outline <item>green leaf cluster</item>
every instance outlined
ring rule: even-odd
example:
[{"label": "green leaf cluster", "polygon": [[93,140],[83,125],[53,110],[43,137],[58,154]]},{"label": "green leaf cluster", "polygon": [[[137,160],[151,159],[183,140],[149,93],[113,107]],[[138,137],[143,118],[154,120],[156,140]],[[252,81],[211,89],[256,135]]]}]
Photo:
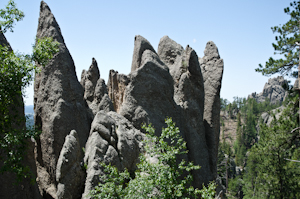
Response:
[{"label": "green leaf cluster", "polygon": [[4,34],[7,30],[11,30],[9,31],[13,32],[13,27],[16,20],[17,22],[23,19],[25,15],[24,14],[24,13],[16,8],[16,5],[14,1],[12,0],[10,0],[7,5],[5,9],[0,9],[0,18],[4,19],[0,21],[0,32],[1,30]]},{"label": "green leaf cluster", "polygon": [[[104,169],[107,175],[101,177],[104,183],[100,183],[91,193],[92,198],[175,198],[192,198],[190,197],[214,198],[216,185],[212,183],[200,190],[191,186],[193,179],[191,171],[200,169],[200,166],[196,166],[191,162],[187,162],[183,159],[179,160],[183,155],[189,153],[186,149],[186,143],[180,135],[178,127],[176,127],[171,118],[167,118],[166,121],[167,127],[162,129],[162,133],[159,137],[155,136],[155,130],[151,125],[143,126],[147,133],[144,142],[145,149],[144,153],[140,154],[140,162],[137,166],[137,168],[133,175],[126,170],[124,171],[119,171],[113,166],[102,163],[101,165]],[[147,157],[152,157],[157,158],[157,163],[150,163],[147,159]]]}]

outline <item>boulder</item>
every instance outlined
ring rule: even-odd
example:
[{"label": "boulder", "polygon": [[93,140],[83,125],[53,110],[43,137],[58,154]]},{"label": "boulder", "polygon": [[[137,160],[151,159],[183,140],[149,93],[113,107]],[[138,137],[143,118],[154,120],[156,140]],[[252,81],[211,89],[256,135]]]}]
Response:
[{"label": "boulder", "polygon": [[83,99],[84,94],[83,89],[77,79],[74,62],[64,42],[60,28],[48,5],[42,0],[40,7],[40,14],[37,33],[37,38],[53,37],[54,41],[59,42],[59,50],[49,62],[46,66],[40,67],[40,72],[35,75],[34,94],[35,125],[43,132],[37,141],[36,153],[37,169],[38,176],[37,181],[43,196],[55,198],[57,193],[55,175],[58,158],[66,137],[72,129],[77,131],[79,139],[80,146],[84,147],[89,134],[90,126],[92,120],[87,111],[87,107],[86,103]]},{"label": "boulder", "polygon": [[69,135],[66,136],[64,144],[57,162],[56,175],[56,180],[58,184],[57,187],[57,199],[72,199],[80,198],[83,191],[85,178],[85,174],[83,166],[83,152],[80,146],[78,135],[76,131],[72,130]]}]

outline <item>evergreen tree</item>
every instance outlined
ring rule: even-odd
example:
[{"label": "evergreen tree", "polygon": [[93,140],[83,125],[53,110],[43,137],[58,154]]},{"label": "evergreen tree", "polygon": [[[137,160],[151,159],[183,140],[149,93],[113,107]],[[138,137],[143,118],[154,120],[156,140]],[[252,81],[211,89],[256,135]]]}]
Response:
[{"label": "evergreen tree", "polygon": [[276,43],[272,43],[275,53],[273,54],[277,54],[284,55],[277,59],[275,59],[272,57],[269,58],[269,61],[266,62],[265,66],[259,65],[259,68],[256,69],[257,72],[261,72],[264,75],[269,75],[278,73],[285,74],[289,74],[297,78],[297,68],[299,61],[299,56],[296,42],[300,41],[299,25],[300,15],[300,0],[291,2],[289,7],[285,8],[284,11],[286,14],[290,15],[290,20],[286,23],[282,25],[271,27],[273,33],[280,34],[275,36]]},{"label": "evergreen tree", "polygon": [[289,160],[300,158],[299,137],[299,131],[295,130],[297,126],[297,106],[294,105],[298,103],[297,98],[299,97],[296,95],[293,102],[290,102],[289,106],[284,110],[281,116],[278,120],[274,117],[270,126],[263,124],[260,125],[260,138],[257,144],[256,144],[251,148],[247,163],[245,176],[244,177],[245,185],[243,189],[246,198],[300,198],[300,164]]}]

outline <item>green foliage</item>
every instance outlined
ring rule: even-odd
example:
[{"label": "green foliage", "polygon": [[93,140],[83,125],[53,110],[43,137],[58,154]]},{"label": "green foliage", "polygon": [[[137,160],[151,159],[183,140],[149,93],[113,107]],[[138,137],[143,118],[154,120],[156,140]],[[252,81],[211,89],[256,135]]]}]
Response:
[{"label": "green foliage", "polygon": [[[179,130],[169,117],[166,121],[167,127],[162,129],[161,137],[156,137],[154,128],[150,125],[142,127],[148,132],[144,141],[145,153],[140,154],[140,161],[133,176],[126,170],[121,172],[111,165],[101,164],[107,174],[107,175],[100,177],[104,183],[100,183],[91,193],[92,198],[188,198],[193,197],[214,198],[216,185],[214,183],[210,183],[207,188],[205,187],[201,190],[194,188],[191,184],[193,179],[191,171],[200,169],[200,167],[195,165],[191,162],[186,162],[183,158],[179,163],[177,158],[189,152],[186,149],[186,144],[180,134]],[[158,163],[151,163],[145,158],[148,156],[154,157],[158,159]]]},{"label": "green foliage", "polygon": [[27,55],[17,54],[9,50],[6,46],[4,47],[0,46],[0,62],[1,64],[0,73],[0,147],[1,151],[0,158],[4,165],[0,168],[0,172],[4,172],[8,171],[16,173],[19,181],[20,180],[29,176],[29,169],[22,164],[26,149],[26,142],[28,138],[37,136],[38,134],[33,127],[27,127],[24,125],[26,120],[20,107],[24,106],[22,99],[22,91],[27,86],[28,86],[33,79],[33,74],[36,68],[34,63],[35,59],[39,60],[42,63],[46,63],[48,58],[49,60],[58,50],[58,42],[52,42],[52,39],[47,38],[37,41],[33,51],[36,52],[39,48],[49,49],[45,51],[46,56],[41,52],[31,55]]},{"label": "green foliage", "polygon": [[244,183],[243,179],[239,177],[242,177],[240,176],[236,176],[236,177],[229,180],[228,193],[229,194],[225,194],[230,198],[233,197],[238,198],[242,198],[243,194],[242,188]]},{"label": "green foliage", "polygon": [[[39,133],[30,125],[25,126],[26,119],[23,112],[23,101],[22,99],[24,88],[29,85],[33,78],[33,74],[36,70],[35,62],[38,64],[43,65],[47,64],[47,61],[52,58],[54,54],[58,52],[58,42],[53,42],[52,38],[44,38],[36,41],[36,44],[33,48],[33,55],[28,55],[18,54],[13,52],[6,46],[0,46],[0,126],[0,161],[2,162],[0,172],[11,172],[15,173],[19,181],[30,176],[29,168],[23,165],[24,156],[25,156],[28,139],[32,137],[36,137]],[[0,18],[4,19],[0,23],[0,27],[4,33],[8,30],[13,31],[13,26],[15,21],[21,20],[24,16],[23,12],[18,10],[14,1],[10,0],[6,8],[0,10]]]},{"label": "green foliage", "polygon": [[272,43],[274,50],[274,54],[278,54],[282,55],[280,59],[275,59],[271,57],[269,59],[264,66],[260,65],[255,71],[260,72],[264,75],[271,75],[277,73],[285,74],[289,74],[296,77],[297,71],[297,66],[299,62],[299,57],[297,49],[297,45],[296,42],[299,42],[300,38],[299,30],[300,10],[300,1],[293,1],[290,5],[290,7],[285,8],[284,11],[286,14],[290,15],[290,20],[283,25],[276,26],[271,28],[273,32],[279,34],[275,36],[276,43]]},{"label": "green foliage", "polygon": [[246,172],[244,177],[245,185],[243,189],[245,194],[245,198],[299,198],[300,196],[299,190],[300,186],[300,164],[295,162],[288,161],[287,159],[300,159],[299,136],[299,130],[291,131],[298,126],[297,119],[297,100],[298,96],[296,95],[283,112],[279,119],[274,118],[270,126],[269,127],[264,124],[260,124],[260,138],[258,143],[251,148],[247,163]]},{"label": "green foliage", "polygon": [[0,30],[1,32],[1,29],[4,34],[7,30],[11,30],[9,31],[13,32],[13,26],[15,21],[19,21],[23,19],[24,17],[24,13],[16,8],[16,5],[13,0],[10,0],[7,5],[5,9],[0,9],[0,18],[4,19],[1,21],[0,22]]}]

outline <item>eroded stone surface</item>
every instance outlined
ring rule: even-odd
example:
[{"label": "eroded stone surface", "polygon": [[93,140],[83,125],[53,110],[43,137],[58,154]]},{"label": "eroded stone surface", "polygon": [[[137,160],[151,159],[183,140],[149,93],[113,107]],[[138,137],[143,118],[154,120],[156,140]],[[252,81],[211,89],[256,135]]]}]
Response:
[{"label": "eroded stone surface", "polygon": [[58,184],[57,187],[57,199],[65,199],[80,198],[82,193],[85,179],[85,174],[82,161],[83,159],[83,152],[80,146],[79,139],[76,131],[72,130],[69,135],[67,135],[57,163],[56,174],[56,180]]},{"label": "eroded stone surface", "polygon": [[83,98],[83,89],[77,79],[74,62],[64,42],[60,28],[48,5],[42,0],[40,7],[40,14],[37,33],[37,38],[52,37],[55,41],[59,42],[59,50],[49,62],[46,66],[40,68],[40,73],[35,74],[34,95],[35,125],[38,126],[42,133],[37,141],[37,168],[38,177],[37,182],[44,197],[48,196],[54,198],[56,197],[56,191],[55,173],[58,158],[66,137],[71,130],[76,130],[80,141],[80,147],[84,146],[89,134],[91,119],[87,113],[87,106]]}]

